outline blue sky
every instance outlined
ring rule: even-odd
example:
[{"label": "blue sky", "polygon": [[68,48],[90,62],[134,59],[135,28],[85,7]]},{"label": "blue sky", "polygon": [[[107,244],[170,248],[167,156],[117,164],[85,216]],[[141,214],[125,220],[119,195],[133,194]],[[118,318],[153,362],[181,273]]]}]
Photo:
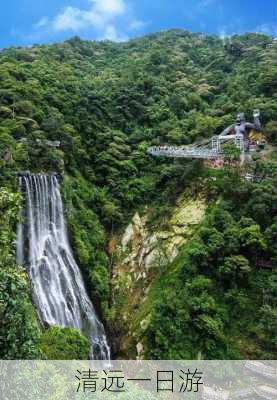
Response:
[{"label": "blue sky", "polygon": [[24,46],[36,43],[48,43],[65,40],[75,35],[85,39],[108,39],[116,41],[125,41],[132,37],[139,36],[145,33],[158,31],[171,28],[183,28],[195,32],[214,33],[223,36],[235,33],[250,32],[262,32],[277,36],[277,0],[58,0],[6,0],[1,3],[0,26],[0,48],[20,45]]}]

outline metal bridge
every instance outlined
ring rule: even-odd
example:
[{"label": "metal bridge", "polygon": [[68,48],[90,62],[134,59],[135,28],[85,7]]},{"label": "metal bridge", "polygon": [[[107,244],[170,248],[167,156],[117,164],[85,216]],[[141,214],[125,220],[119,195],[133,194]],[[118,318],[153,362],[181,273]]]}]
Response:
[{"label": "metal bridge", "polygon": [[162,156],[176,158],[187,158],[210,159],[215,159],[223,154],[223,149],[225,144],[231,143],[235,145],[243,154],[245,150],[245,146],[244,137],[241,133],[240,135],[225,135],[213,136],[211,139],[190,145],[180,146],[156,146],[148,148],[147,153],[153,156]]}]

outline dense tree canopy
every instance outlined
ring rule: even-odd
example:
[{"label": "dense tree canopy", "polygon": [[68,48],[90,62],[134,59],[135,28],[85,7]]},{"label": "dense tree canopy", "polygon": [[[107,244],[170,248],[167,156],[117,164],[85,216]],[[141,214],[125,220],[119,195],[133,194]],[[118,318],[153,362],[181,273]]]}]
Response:
[{"label": "dense tree canopy", "polygon": [[[161,275],[162,295],[154,301],[151,322],[142,339],[150,356],[164,358],[196,357],[198,351],[206,357],[272,357],[276,348],[276,328],[276,278],[272,268],[260,269],[261,259],[271,266],[276,265],[276,160],[256,162],[256,174],[263,178],[262,182],[252,183],[243,181],[232,161],[215,177],[208,174],[201,161],[153,159],[145,153],[148,146],[163,144],[189,144],[219,133],[234,120],[236,112],[245,111],[248,120],[252,118],[252,108],[260,108],[266,136],[272,145],[276,140],[277,91],[276,46],[270,36],[251,33],[222,40],[218,37],[193,34],[179,29],[150,35],[119,44],[108,42],[82,41],[77,37],[60,44],[5,49],[0,52],[0,296],[1,330],[0,334],[2,357],[28,357],[35,353],[38,333],[29,316],[28,284],[23,272],[15,269],[14,253],[12,249],[17,215],[16,175],[19,170],[58,171],[64,175],[63,195],[72,244],[79,264],[84,274],[89,292],[103,319],[107,318],[111,301],[109,290],[109,262],[105,249],[107,240],[111,234],[120,232],[136,210],[142,210],[147,205],[155,219],[161,219],[165,210],[169,210],[180,193],[188,186],[204,186],[210,201],[221,203],[209,214],[196,239],[183,251],[174,264],[173,284],[168,284],[167,275]],[[251,338],[256,350],[242,353],[243,345],[234,345],[241,331],[243,340]],[[228,147],[225,154],[235,162],[238,155]],[[60,140],[59,148],[48,146],[46,140]],[[261,297],[265,289],[271,298],[265,302]],[[245,315],[245,321],[234,321],[237,314]],[[18,297],[26,299],[17,306]],[[10,350],[15,336],[17,345]],[[20,324],[20,332],[13,329]],[[259,314],[259,322],[253,319]]]}]

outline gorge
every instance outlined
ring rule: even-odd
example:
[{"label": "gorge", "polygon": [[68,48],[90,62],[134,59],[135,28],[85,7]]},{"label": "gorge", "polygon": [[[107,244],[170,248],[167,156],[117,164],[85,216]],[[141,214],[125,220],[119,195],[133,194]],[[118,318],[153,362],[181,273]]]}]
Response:
[{"label": "gorge", "polygon": [[[7,48],[0,51],[0,359],[88,359],[91,342],[91,358],[108,358],[107,336],[113,359],[249,359],[276,359],[277,228],[276,107],[276,40],[268,35],[249,33],[223,38],[174,29],[119,43],[85,40],[75,37],[62,43]],[[148,147],[193,145],[207,141],[233,123],[237,112],[243,112],[250,121],[254,107],[260,109],[266,149],[251,153],[251,163],[242,166],[226,157],[220,168],[213,168],[199,160],[149,156]],[[240,179],[247,174],[260,178],[256,180]],[[17,234],[17,263],[14,255]],[[31,171],[20,175],[20,190],[18,171]]]}]

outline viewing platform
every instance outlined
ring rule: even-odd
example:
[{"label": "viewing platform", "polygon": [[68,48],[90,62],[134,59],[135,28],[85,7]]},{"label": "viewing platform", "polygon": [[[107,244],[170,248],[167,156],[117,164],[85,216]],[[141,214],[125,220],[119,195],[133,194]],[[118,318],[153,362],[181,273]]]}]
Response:
[{"label": "viewing platform", "polygon": [[222,155],[226,144],[234,144],[243,154],[245,151],[245,143],[243,135],[225,135],[223,136],[215,136],[210,139],[197,144],[190,145],[184,146],[155,146],[148,148],[147,153],[153,156],[161,156],[175,158],[207,159],[215,159]]}]

